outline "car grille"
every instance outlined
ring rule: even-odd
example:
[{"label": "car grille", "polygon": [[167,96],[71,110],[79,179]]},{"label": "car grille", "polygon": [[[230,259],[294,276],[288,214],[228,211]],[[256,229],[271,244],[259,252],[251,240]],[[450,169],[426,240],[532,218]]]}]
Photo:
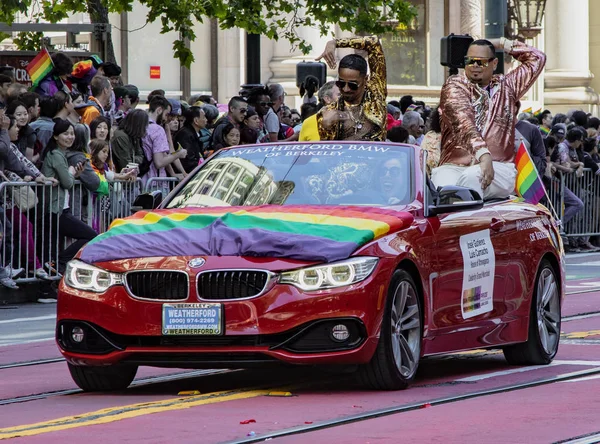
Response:
[{"label": "car grille", "polygon": [[247,298],[259,295],[265,288],[269,279],[269,275],[266,271],[250,270],[224,270],[219,271],[211,271],[200,273],[197,278],[198,286],[198,295],[201,299],[208,300],[223,300]]},{"label": "car grille", "polygon": [[136,298],[156,300],[185,300],[188,296],[188,280],[187,276],[184,272],[168,271],[134,271],[126,274],[127,285],[130,292]]}]

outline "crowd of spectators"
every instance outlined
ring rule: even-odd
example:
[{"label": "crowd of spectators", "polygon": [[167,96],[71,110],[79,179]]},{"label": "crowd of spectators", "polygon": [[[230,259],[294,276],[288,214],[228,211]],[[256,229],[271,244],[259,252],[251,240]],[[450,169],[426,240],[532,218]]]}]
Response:
[{"label": "crowd of spectators", "polygon": [[[285,91],[280,84],[261,85],[243,90],[228,102],[226,112],[221,113],[213,96],[193,95],[186,100],[166,99],[164,90],[151,91],[143,110],[138,108],[141,93],[134,84],[122,84],[120,67],[113,63],[102,63],[96,58],[74,64],[66,53],[58,52],[52,55],[54,70],[32,89],[17,83],[9,70],[0,70],[0,181],[47,184],[44,189],[52,188],[51,196],[34,196],[24,203],[25,191],[4,195],[0,215],[1,232],[6,234],[2,240],[0,272],[0,284],[9,288],[17,288],[14,278],[22,275],[22,267],[12,267],[13,262],[22,265],[24,251],[31,277],[46,280],[63,272],[67,263],[84,243],[94,238],[101,229],[98,221],[84,221],[80,208],[72,208],[69,202],[80,202],[86,199],[81,190],[72,188],[77,179],[94,198],[88,204],[104,212],[110,206],[109,193],[113,181],[141,180],[145,185],[151,178],[166,177],[183,178],[207,157],[222,148],[242,144],[319,140],[316,112],[339,98],[340,92],[335,81],[327,82],[306,97],[299,111],[285,106]],[[581,111],[553,115],[547,110],[534,115],[525,112],[519,115],[516,141],[525,143],[551,196],[560,196],[553,203],[565,226],[596,202],[571,180],[571,186],[557,187],[561,177],[583,178],[585,174],[598,174],[600,161],[598,150],[600,119]],[[394,142],[420,145],[427,153],[427,170],[435,168],[440,160],[441,140],[440,116],[437,107],[432,108],[408,95],[387,104],[387,140]],[[594,251],[598,249],[598,240],[587,237],[569,237],[567,248],[573,251]],[[55,256],[44,254],[64,245],[63,238],[75,240]],[[34,226],[39,226],[46,232],[40,237]],[[61,229],[54,233],[49,228],[58,224]]]}]

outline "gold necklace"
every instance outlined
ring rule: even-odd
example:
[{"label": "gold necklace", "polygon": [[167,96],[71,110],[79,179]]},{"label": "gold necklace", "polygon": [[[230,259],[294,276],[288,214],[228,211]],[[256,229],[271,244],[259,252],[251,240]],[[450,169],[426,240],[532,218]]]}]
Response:
[{"label": "gold necklace", "polygon": [[363,127],[363,121],[362,116],[363,108],[362,104],[360,104],[352,106],[352,108],[356,109],[356,107],[359,107],[358,112],[358,118],[355,118],[352,109],[351,111],[350,109],[349,116],[351,120],[354,124],[355,134]]}]

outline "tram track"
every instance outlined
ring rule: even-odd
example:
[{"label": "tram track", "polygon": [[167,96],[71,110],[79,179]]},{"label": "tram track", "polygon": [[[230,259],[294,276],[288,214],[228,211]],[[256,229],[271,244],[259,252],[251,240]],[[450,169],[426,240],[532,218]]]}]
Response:
[{"label": "tram track", "polygon": [[[238,370],[224,369],[198,370],[188,372],[146,377],[134,380],[129,387],[133,388],[185,379],[193,377],[207,376],[240,371]],[[0,406],[26,402],[45,399],[57,396],[62,396],[85,393],[82,389],[69,389],[45,392],[37,394],[13,397],[13,398],[0,399]]]},{"label": "tram track", "polygon": [[0,370],[5,369],[9,369],[13,368],[33,366],[53,363],[64,362],[66,358],[50,358],[48,359],[43,359],[17,362],[5,364],[0,364]]},{"label": "tram track", "polygon": [[[462,394],[425,400],[403,405],[374,410],[362,413],[290,428],[226,442],[229,444],[242,444],[262,442],[268,440],[314,432],[387,416],[397,415],[427,407],[432,407],[447,404],[457,403],[462,401],[521,390],[577,379],[582,377],[600,374],[600,367],[583,370],[522,383],[514,384]],[[590,441],[589,438],[600,437],[597,433],[565,441],[574,444],[585,444],[599,441]]]}]

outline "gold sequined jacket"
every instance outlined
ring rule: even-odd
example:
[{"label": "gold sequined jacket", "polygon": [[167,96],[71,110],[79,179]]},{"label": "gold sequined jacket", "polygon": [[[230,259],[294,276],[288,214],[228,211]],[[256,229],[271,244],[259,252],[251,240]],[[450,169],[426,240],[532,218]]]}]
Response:
[{"label": "gold sequined jacket", "polygon": [[516,119],[520,104],[519,100],[533,84],[544,68],[546,58],[545,54],[537,49],[517,41],[507,41],[505,51],[519,61],[520,65],[506,75],[494,75],[488,87],[484,89],[472,82],[464,75],[450,76],[442,88],[440,105],[442,136],[442,148],[440,165],[449,164],[468,166],[475,164],[481,156],[489,151],[494,161],[513,162],[515,154],[514,143]]},{"label": "gold sequined jacket", "polygon": [[[370,74],[366,85],[362,103],[364,117],[373,124],[373,130],[361,138],[362,140],[386,141],[387,110],[386,106],[387,90],[387,78],[385,58],[382,46],[377,36],[369,36],[362,38],[336,39],[336,48],[351,48],[367,51]],[[343,98],[323,108],[317,115],[317,123],[321,140],[340,140],[341,123],[329,129],[325,129],[322,124],[323,114],[324,109],[335,110],[343,110]]]}]

